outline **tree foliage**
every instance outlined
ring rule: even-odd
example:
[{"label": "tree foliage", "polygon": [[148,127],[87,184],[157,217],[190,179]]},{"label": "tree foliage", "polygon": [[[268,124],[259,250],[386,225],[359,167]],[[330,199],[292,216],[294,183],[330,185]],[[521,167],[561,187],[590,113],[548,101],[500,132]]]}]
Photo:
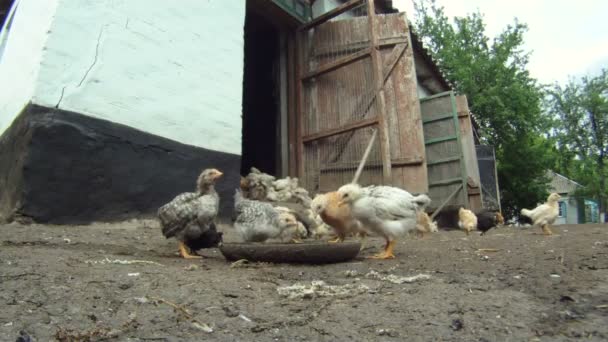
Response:
[{"label": "tree foliage", "polygon": [[514,216],[522,207],[530,207],[545,200],[547,193],[546,171],[552,163],[551,144],[544,136],[550,124],[541,110],[542,90],[527,70],[529,54],[521,50],[528,26],[516,20],[492,40],[486,35],[486,27],[481,13],[471,13],[464,17],[457,17],[450,21],[443,9],[432,0],[415,0],[415,31],[421,38],[448,78],[454,85],[456,91],[466,95],[475,119],[479,125],[482,143],[492,145],[496,148],[497,166],[503,211],[508,216]]},{"label": "tree foliage", "polygon": [[556,150],[556,166],[561,173],[575,179],[586,186],[580,192],[585,195],[600,199],[600,210],[606,213],[606,200],[608,196],[608,189],[606,179],[608,172],[608,70],[604,69],[597,77],[583,77],[579,82],[572,80],[565,86],[553,85],[548,91],[548,111],[554,115],[555,121],[555,128],[554,135],[557,141]]}]

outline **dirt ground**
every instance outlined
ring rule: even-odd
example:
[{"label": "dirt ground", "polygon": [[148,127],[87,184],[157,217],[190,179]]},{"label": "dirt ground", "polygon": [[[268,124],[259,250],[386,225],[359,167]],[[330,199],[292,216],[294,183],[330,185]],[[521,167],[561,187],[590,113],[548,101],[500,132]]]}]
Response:
[{"label": "dirt ground", "polygon": [[[383,245],[381,240],[373,238],[357,260],[324,266],[227,262],[217,249],[201,251],[207,257],[200,262],[177,258],[177,242],[164,239],[154,221],[131,221],[126,223],[83,226],[1,225],[0,270],[0,341],[15,341],[22,329],[35,341],[69,340],[75,336],[85,340],[148,341],[400,341],[562,341],[580,339],[595,341],[608,340],[608,225],[557,226],[550,237],[538,235],[540,229],[506,228],[491,230],[485,237],[476,233],[468,237],[461,231],[440,232],[421,239],[411,237],[400,241],[396,250],[397,259],[385,261],[369,260],[361,257],[376,252]],[[310,291],[303,296],[284,294],[293,284],[310,285],[314,281],[319,292]],[[220,226],[229,242],[234,235],[229,227]],[[408,282],[403,278],[421,274],[419,278]]]}]

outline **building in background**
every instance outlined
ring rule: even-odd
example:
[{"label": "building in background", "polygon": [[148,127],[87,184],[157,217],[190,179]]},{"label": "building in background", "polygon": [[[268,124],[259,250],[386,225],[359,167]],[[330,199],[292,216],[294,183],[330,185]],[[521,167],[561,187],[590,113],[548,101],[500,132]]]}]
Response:
[{"label": "building in background", "polygon": [[[5,86],[0,94],[0,215],[6,219],[23,219],[41,222],[72,223],[111,220],[154,214],[158,207],[180,192],[193,190],[196,177],[202,168],[217,167],[226,175],[218,184],[222,216],[229,216],[239,177],[253,166],[276,176],[297,176],[310,192],[332,190],[351,178],[373,127],[381,131],[361,179],[362,184],[381,183],[398,185],[414,192],[429,192],[436,207],[453,193],[452,203],[480,205],[479,175],[466,99],[453,93],[450,85],[412,31],[404,14],[396,12],[390,0],[374,0],[375,27],[369,25],[368,1],[315,0],[181,0],[177,3],[157,0],[97,1],[63,0],[3,0],[0,4],[4,27],[0,33],[0,78]],[[340,15],[330,19],[327,15],[342,8]]]},{"label": "building in background", "polygon": [[559,204],[559,216],[554,224],[575,224],[582,223],[599,222],[599,208],[597,202],[591,199],[576,195],[577,190],[584,186],[568,178],[553,171],[548,171],[547,176],[550,180],[549,191],[558,193],[561,197]]}]

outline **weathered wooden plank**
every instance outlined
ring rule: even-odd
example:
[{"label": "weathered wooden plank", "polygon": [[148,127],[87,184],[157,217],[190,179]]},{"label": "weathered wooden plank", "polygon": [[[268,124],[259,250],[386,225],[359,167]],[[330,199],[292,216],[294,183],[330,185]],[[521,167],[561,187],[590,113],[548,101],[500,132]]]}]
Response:
[{"label": "weathered wooden plank", "polygon": [[[392,90],[395,94],[395,103],[386,105],[396,107],[399,131],[398,136],[393,140],[400,145],[400,159],[404,160],[410,160],[415,162],[397,165],[393,164],[393,170],[401,170],[401,183],[405,189],[415,192],[428,192],[428,177],[426,165],[423,161],[425,154],[424,137],[422,132],[423,128],[417,89],[417,80],[409,29],[405,15],[401,13],[388,15],[378,16],[380,37],[389,36],[401,33],[407,37],[408,43],[400,46],[396,45],[392,50],[390,55],[385,55],[385,65],[395,60],[397,61],[387,76],[392,79]],[[388,82],[385,88],[388,93]],[[393,56],[400,56],[394,60]]]},{"label": "weathered wooden plank", "polygon": [[457,177],[455,178],[446,179],[429,183],[429,187],[433,187],[447,185],[459,183],[463,182],[461,177]]},{"label": "weathered wooden plank", "polygon": [[295,39],[296,37],[296,44],[295,48],[297,54],[295,63],[296,85],[296,92],[297,96],[296,101],[296,141],[297,139],[296,148],[296,153],[297,175],[299,178],[303,178],[305,174],[304,171],[302,129],[304,121],[304,98],[301,75],[303,65],[306,61],[304,57],[305,56],[304,51],[305,48],[304,43],[305,39],[302,32],[296,32]]},{"label": "weathered wooden plank", "polygon": [[426,141],[425,144],[428,145],[434,144],[447,141],[453,140],[457,140],[458,138],[458,136],[454,135],[455,136],[450,136],[437,138],[429,140]]},{"label": "weathered wooden plank", "polygon": [[366,49],[362,50],[344,57],[335,60],[324,64],[318,67],[314,70],[308,72],[303,75],[302,78],[303,81],[330,72],[348,65],[359,60],[368,56],[371,51],[371,47]]},{"label": "weathered wooden plank", "polygon": [[446,158],[438,159],[431,161],[427,162],[427,167],[430,166],[438,165],[440,164],[453,162],[458,161],[460,161],[460,157],[458,156],[453,156],[455,157],[450,157]]},{"label": "weathered wooden plank", "polygon": [[384,90],[384,81],[382,60],[378,48],[378,40],[377,23],[374,0],[367,0],[368,8],[369,32],[371,43],[371,56],[374,73],[374,83],[377,94],[376,99],[377,111],[380,147],[383,166],[383,184],[390,184],[391,179],[390,150],[390,144],[386,116],[386,106]]},{"label": "weathered wooden plank", "polygon": [[374,125],[378,123],[378,118],[376,117],[360,120],[337,128],[331,129],[308,135],[307,135],[302,138],[303,142],[307,143],[313,141],[343,133],[361,128],[368,127]]},{"label": "weathered wooden plank", "polygon": [[423,124],[436,122],[437,121],[441,121],[451,119],[449,120],[453,119],[453,114],[451,113],[444,113],[442,114],[437,114],[437,115],[423,120]]},{"label": "weathered wooden plank", "polygon": [[[338,42],[337,44],[316,46],[312,52],[312,57],[315,58],[344,54],[355,52],[369,47],[370,43],[369,39],[354,40],[350,39],[347,43]],[[408,44],[407,36],[399,35],[395,35],[397,36],[380,38],[378,44],[379,48],[383,48],[399,44]]]},{"label": "weathered wooden plank", "polygon": [[297,60],[297,47],[295,43],[295,34],[289,32],[287,42],[288,68],[288,80],[287,84],[288,90],[288,125],[289,145],[288,149],[289,153],[289,176],[298,176],[297,157],[298,134],[296,124],[298,118],[297,103],[297,95],[296,83],[300,83],[295,74]]}]

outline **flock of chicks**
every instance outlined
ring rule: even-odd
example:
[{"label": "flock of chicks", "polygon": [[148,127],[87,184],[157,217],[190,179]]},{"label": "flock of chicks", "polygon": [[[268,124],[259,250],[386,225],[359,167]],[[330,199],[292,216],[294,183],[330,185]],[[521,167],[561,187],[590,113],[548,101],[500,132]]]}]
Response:
[{"label": "flock of chicks", "polygon": [[[362,187],[357,184],[346,184],[336,191],[317,195],[312,201],[304,189],[298,188],[296,178],[275,181],[273,177],[252,168],[252,173],[246,178],[242,178],[240,187],[234,195],[233,226],[243,242],[263,242],[275,238],[297,242],[310,235],[323,235],[318,232],[325,225],[316,223],[315,218],[319,218],[335,232],[335,238],[330,243],[340,243],[349,235],[358,235],[363,239],[370,233],[380,236],[386,240],[384,251],[370,258],[383,259],[395,258],[394,247],[397,239],[413,231],[421,235],[438,231],[438,227],[452,227],[457,226],[468,234],[473,230],[482,230],[482,235],[494,227],[505,223],[500,212],[484,210],[475,213],[462,207],[448,206],[436,214],[437,221],[433,222],[425,211],[431,201],[426,194],[414,195],[400,188],[388,186],[373,186]],[[180,194],[157,211],[163,234],[166,238],[175,237],[179,242],[179,253],[184,258],[201,258],[191,252],[199,249],[219,246],[222,240],[222,233],[217,231],[215,223],[219,208],[219,197],[214,188],[215,183],[223,174],[216,169],[206,169],[198,176],[196,191]],[[534,225],[540,225],[545,234],[551,234],[549,226],[558,215],[558,194],[551,194],[546,203],[532,210],[523,209],[521,214],[532,219]]]}]

